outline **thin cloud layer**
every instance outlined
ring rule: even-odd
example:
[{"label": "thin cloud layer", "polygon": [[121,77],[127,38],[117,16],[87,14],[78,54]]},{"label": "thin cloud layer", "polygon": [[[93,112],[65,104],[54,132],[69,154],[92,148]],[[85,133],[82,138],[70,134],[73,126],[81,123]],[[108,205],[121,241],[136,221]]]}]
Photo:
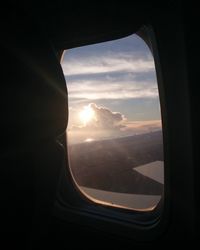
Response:
[{"label": "thin cloud layer", "polygon": [[72,79],[68,81],[69,98],[74,99],[85,99],[89,100],[108,99],[119,99],[140,98],[144,98],[146,97],[153,98],[158,96],[158,90],[155,77],[155,73],[141,74],[134,74],[131,73],[127,74],[119,74],[116,76],[108,76],[110,75],[92,77],[83,79],[82,78]]},{"label": "thin cloud layer", "polygon": [[148,121],[127,121],[125,125],[121,130],[129,134],[129,132],[134,132],[134,134],[146,133],[155,131],[160,130],[162,125],[161,124],[161,120],[152,120]]},{"label": "thin cloud layer", "polygon": [[66,80],[69,92],[69,99],[86,99],[90,100],[107,99],[118,99],[141,98],[150,98],[158,96],[157,86],[155,72],[155,68],[153,58],[151,55],[145,56],[123,53],[119,53],[116,55],[112,53],[106,56],[105,54],[97,56],[81,57],[74,59],[70,58],[67,62],[64,61],[62,65]]},{"label": "thin cloud layer", "polygon": [[149,58],[138,58],[133,55],[128,54],[124,53],[120,53],[117,55],[107,55],[109,56],[104,55],[96,57],[94,56],[87,57],[87,61],[85,58],[80,58],[77,60],[72,59],[62,64],[64,75],[69,76],[73,75],[96,74],[102,73],[125,72],[148,72],[154,70],[155,66],[154,67],[154,62],[152,56],[149,56]]},{"label": "thin cloud layer", "polygon": [[68,84],[69,94],[69,98],[74,99],[72,98],[81,99],[95,100],[102,99],[118,99],[141,98],[153,98],[158,96],[158,89],[156,85],[155,81],[142,81],[138,82],[135,80],[131,80],[131,75],[129,80],[127,76],[126,81],[120,81],[117,79],[107,77],[105,81],[96,79],[94,80],[80,80],[74,81]]},{"label": "thin cloud layer", "polygon": [[141,38],[134,34],[132,37],[123,39],[121,41],[108,42],[108,45],[92,45],[77,49],[77,51],[74,55],[66,52],[62,65],[63,71],[66,79],[70,101],[85,100],[94,101],[92,100],[109,99],[119,99],[142,98],[154,98],[158,96],[157,84],[156,79],[154,60],[152,55],[149,49]]}]

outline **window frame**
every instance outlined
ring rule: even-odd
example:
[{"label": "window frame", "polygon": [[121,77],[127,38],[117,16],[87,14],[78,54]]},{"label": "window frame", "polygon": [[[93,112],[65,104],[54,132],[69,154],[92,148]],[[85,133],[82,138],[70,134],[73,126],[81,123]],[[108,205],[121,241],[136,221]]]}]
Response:
[{"label": "window frame", "polygon": [[[65,161],[68,162],[66,170],[63,169],[61,184],[62,188],[62,192],[60,192],[56,204],[57,209],[60,211],[59,218],[65,218],[73,222],[77,222],[81,219],[83,225],[88,225],[93,227],[100,228],[106,223],[106,231],[110,232],[110,230],[118,235],[119,228],[121,228],[120,232],[124,231],[124,236],[133,237],[137,240],[141,238],[142,242],[153,238],[151,236],[157,237],[162,233],[165,227],[164,219],[166,211],[166,188],[164,187],[164,194],[160,201],[154,210],[142,212],[140,211],[111,206],[104,204],[94,203],[81,192],[74,181],[71,173],[67,154]],[[155,66],[161,110],[161,116],[163,140],[164,162],[164,186],[166,181],[166,175],[165,148],[165,139],[164,135],[166,131],[165,120],[163,117],[163,105],[164,101],[163,84],[161,71],[155,36],[153,29],[150,25],[144,27],[136,34],[140,36],[150,49],[154,58]],[[65,143],[64,147],[67,153],[67,146],[66,139],[64,139]],[[64,51],[60,51],[59,56],[61,60]],[[117,229],[113,231],[114,227]]]},{"label": "window frame", "polygon": [[[193,131],[194,125],[194,112],[195,106],[192,99],[193,81],[191,81],[191,67],[195,65],[191,57],[187,57],[189,52],[187,47],[188,37],[186,37],[188,28],[183,21],[182,10],[180,5],[175,4],[156,9],[155,6],[145,13],[143,8],[139,10],[139,15],[120,30],[104,36],[105,40],[119,38],[135,32],[131,22],[134,24],[139,22],[151,26],[154,34],[153,41],[156,41],[156,46],[153,42],[155,59],[160,95],[160,101],[163,126],[164,155],[165,159],[164,178],[165,183],[163,208],[160,220],[148,227],[143,226],[139,226],[133,223],[125,223],[117,219],[112,219],[108,216],[103,217],[99,214],[85,213],[81,210],[85,203],[80,201],[80,197],[70,182],[67,195],[68,203],[68,207],[58,200],[54,210],[54,217],[68,227],[68,223],[73,222],[74,225],[87,226],[91,228],[91,233],[95,228],[104,232],[109,236],[112,229],[115,236],[119,236],[130,239],[133,244],[142,243],[160,243],[165,243],[169,241],[184,242],[195,240],[197,235],[196,235],[198,216],[196,198],[197,193],[196,157],[195,159],[196,147]],[[95,37],[82,35],[81,39],[63,48],[64,49],[95,43],[103,39],[98,36]],[[64,181],[70,181],[70,175]],[[182,126],[178,126],[180,121]],[[68,175],[66,172],[62,175]]]}]

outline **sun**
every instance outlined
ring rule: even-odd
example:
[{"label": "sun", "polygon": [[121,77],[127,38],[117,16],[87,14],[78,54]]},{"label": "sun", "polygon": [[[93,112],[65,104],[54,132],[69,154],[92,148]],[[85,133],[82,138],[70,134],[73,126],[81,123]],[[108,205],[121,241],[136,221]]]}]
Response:
[{"label": "sun", "polygon": [[86,106],[85,106],[82,111],[81,111],[79,115],[81,122],[85,125],[86,125],[95,118],[95,113],[93,109],[92,109],[90,105]]}]

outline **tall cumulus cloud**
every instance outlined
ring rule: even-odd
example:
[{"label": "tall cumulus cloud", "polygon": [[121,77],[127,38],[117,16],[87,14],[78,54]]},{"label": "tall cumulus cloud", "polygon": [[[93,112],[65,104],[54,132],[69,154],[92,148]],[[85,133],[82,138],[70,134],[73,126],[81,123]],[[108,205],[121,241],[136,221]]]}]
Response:
[{"label": "tall cumulus cloud", "polygon": [[124,115],[118,112],[113,112],[109,109],[105,107],[98,106],[94,103],[90,103],[89,106],[94,110],[95,114],[95,127],[102,129],[119,129],[124,126],[122,124],[122,123],[125,119]]}]

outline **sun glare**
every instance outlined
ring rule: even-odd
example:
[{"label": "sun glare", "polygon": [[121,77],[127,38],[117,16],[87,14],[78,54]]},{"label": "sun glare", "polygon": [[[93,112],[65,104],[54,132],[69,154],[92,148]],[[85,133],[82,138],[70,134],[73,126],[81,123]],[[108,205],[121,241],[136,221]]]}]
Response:
[{"label": "sun glare", "polygon": [[87,125],[93,118],[94,120],[95,114],[95,113],[93,109],[88,105],[89,106],[85,106],[82,111],[81,111],[79,116],[81,121],[84,125]]}]

